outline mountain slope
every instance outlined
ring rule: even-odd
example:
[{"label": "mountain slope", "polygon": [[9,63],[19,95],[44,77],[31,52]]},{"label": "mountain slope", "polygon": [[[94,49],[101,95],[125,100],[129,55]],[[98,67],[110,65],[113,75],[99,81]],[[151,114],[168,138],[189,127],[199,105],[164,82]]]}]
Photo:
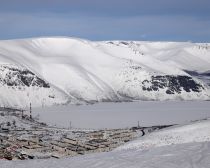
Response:
[{"label": "mountain slope", "polygon": [[1,93],[0,98],[0,102],[1,106],[17,107],[21,107],[25,106],[29,106],[30,102],[32,102],[34,107],[35,106],[42,106],[46,104],[50,105],[66,103],[67,95],[64,94],[36,75],[32,72],[27,69],[20,67],[16,65],[8,64],[1,64],[0,67],[0,89]]},{"label": "mountain slope", "polygon": [[[1,79],[5,82],[0,82],[0,88],[2,91],[0,102],[1,105],[15,105],[24,107],[28,105],[30,100],[35,106],[67,103],[75,103],[105,101],[157,100],[184,99],[184,100],[201,99],[209,99],[209,88],[205,82],[186,71],[195,71],[201,73],[208,72],[210,65],[210,50],[208,45],[188,43],[152,42],[125,42],[121,41],[105,42],[93,42],[81,39],[58,37],[56,38],[40,38],[17,40],[12,40],[0,41],[0,67],[8,66],[7,71],[10,75],[11,80],[7,80],[4,75],[5,71],[1,71]],[[25,75],[16,75],[11,68],[14,66],[24,68],[24,71],[31,72]],[[23,88],[21,92],[13,86],[9,86],[12,80],[18,88],[19,85]],[[29,95],[34,95],[29,99],[25,99],[26,89]],[[32,83],[24,83],[24,81],[31,81],[31,75],[35,77]],[[10,90],[13,96],[7,96],[9,92],[4,90]],[[37,81],[42,81],[40,85],[36,86]],[[186,64],[186,58],[189,62]]]}]

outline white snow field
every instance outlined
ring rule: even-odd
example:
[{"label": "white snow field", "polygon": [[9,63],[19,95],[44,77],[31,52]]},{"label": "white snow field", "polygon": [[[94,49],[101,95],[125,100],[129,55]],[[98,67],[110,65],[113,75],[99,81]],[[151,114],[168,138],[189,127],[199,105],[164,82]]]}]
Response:
[{"label": "white snow field", "polygon": [[[208,83],[208,79],[210,67],[210,44],[203,44],[187,42],[152,42],[130,41],[111,41],[97,42],[74,38],[60,37],[46,37],[44,38],[38,38],[14,40],[0,40],[0,88],[1,92],[0,99],[0,105],[24,107],[28,106],[30,101],[35,106],[72,103],[73,104],[88,102],[114,101],[150,100],[210,100],[210,95]],[[201,78],[199,78],[193,74],[201,75]]]},{"label": "white snow field", "polygon": [[29,168],[27,167],[36,168],[103,168],[145,168],[210,168],[210,120],[203,120],[180,126],[169,128],[148,134],[145,136],[137,139],[111,152],[94,154],[87,155],[69,158],[58,159],[39,160],[17,161],[0,161],[1,168]]},{"label": "white snow field", "polygon": [[169,145],[182,144],[186,143],[199,142],[203,142],[210,141],[210,120],[204,120],[200,121],[192,122],[189,124],[175,126],[159,131],[154,132],[131,142],[126,144],[126,145],[120,147],[116,150],[122,151],[121,150],[135,149],[142,150],[147,150],[155,147],[159,147]]},{"label": "white snow field", "polygon": [[59,127],[69,127],[71,121],[71,127],[78,128],[89,128],[93,129],[110,128],[124,128],[128,127],[137,126],[138,120],[141,126],[163,125],[166,124],[182,124],[189,121],[194,120],[210,117],[210,101],[141,101],[139,102],[134,102],[112,103],[99,103],[91,105],[81,105],[77,106],[73,105],[58,106],[46,107],[32,108],[32,114],[34,117],[38,115],[40,120],[47,123],[51,125],[55,125]]}]

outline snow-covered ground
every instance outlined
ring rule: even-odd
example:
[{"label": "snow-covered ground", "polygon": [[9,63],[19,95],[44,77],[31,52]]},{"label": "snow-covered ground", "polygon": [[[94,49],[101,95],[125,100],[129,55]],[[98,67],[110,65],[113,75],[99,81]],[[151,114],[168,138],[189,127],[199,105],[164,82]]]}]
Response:
[{"label": "snow-covered ground", "polygon": [[20,168],[69,168],[105,168],[109,167],[120,168],[137,168],[141,167],[146,168],[209,168],[210,164],[210,120],[204,120],[191,123],[186,125],[178,126],[159,131],[149,134],[142,138],[137,139],[130,143],[111,152],[87,155],[70,158],[59,159],[39,160],[17,161],[0,161],[1,168],[7,168],[11,167]]},{"label": "snow-covered ground", "polygon": [[136,149],[141,150],[147,150],[152,148],[170,145],[180,144],[196,142],[205,142],[210,141],[210,120],[204,120],[200,121],[192,122],[191,123],[183,125],[174,126],[160,131],[154,132],[138,139],[118,148],[117,150],[121,151],[122,150]]},{"label": "snow-covered ground", "polygon": [[178,124],[194,120],[210,117],[210,101],[141,101],[139,102],[110,103],[101,103],[90,105],[84,105],[76,106],[74,105],[58,106],[39,108],[32,108],[33,112],[33,116],[39,115],[39,119],[50,124],[65,127],[69,127],[70,122],[73,127],[80,128],[122,128],[128,127],[137,126],[138,120],[142,126],[146,126],[166,124]]}]

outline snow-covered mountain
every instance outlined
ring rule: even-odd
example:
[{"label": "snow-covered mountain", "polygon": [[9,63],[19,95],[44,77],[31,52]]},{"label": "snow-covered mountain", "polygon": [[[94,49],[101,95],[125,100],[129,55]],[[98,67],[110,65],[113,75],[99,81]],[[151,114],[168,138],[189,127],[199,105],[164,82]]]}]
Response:
[{"label": "snow-covered mountain", "polygon": [[203,100],[210,99],[209,85],[210,57],[210,44],[202,44],[186,42],[152,42],[130,41],[110,41],[96,42],[80,39],[59,37],[53,38],[39,38],[16,40],[8,40],[0,41],[0,88],[1,92],[0,99],[0,105],[11,106],[20,106],[25,107],[31,102],[35,106],[70,103],[75,103],[105,101],[120,101],[143,100],[166,100],[175,99],[188,100],[201,99]]}]

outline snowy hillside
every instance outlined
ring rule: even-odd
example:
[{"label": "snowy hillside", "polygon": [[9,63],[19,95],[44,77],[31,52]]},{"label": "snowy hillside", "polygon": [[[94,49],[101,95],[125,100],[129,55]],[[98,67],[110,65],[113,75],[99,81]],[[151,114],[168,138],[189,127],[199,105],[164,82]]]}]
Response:
[{"label": "snowy hillside", "polygon": [[1,91],[0,100],[1,106],[9,106],[9,107],[13,106],[18,107],[23,106],[23,102],[27,106],[31,101],[36,106],[40,106],[46,103],[49,105],[65,103],[66,101],[64,95],[45,81],[37,76],[32,72],[27,69],[21,67],[16,65],[8,64],[1,64],[0,67],[0,86],[1,84],[0,91]]},{"label": "snowy hillside", "polygon": [[187,125],[180,126],[174,126],[174,127],[159,131],[151,133],[144,137],[138,139],[116,149],[117,151],[134,149],[141,150],[147,150],[153,148],[164,146],[179,144],[197,142],[205,142],[210,141],[210,120],[205,120],[201,121],[193,122]]},{"label": "snowy hillside", "polygon": [[55,38],[39,38],[20,40],[10,40],[0,41],[0,88],[1,92],[0,101],[0,105],[19,106],[25,107],[31,102],[35,106],[69,103],[76,104],[74,103],[105,101],[157,100],[167,100],[174,99],[181,100],[210,99],[210,94],[208,85],[209,81],[210,59],[210,44],[197,44],[188,42],[184,43],[160,42],[135,42],[129,41],[125,42],[121,41],[103,42],[93,42],[81,39],[59,37]]},{"label": "snowy hillside", "polygon": [[[124,168],[137,168],[141,167],[148,168],[192,168],[208,168],[210,164],[209,155],[210,157],[210,120],[204,120],[181,126],[178,126],[161,131],[154,132],[136,140],[123,147],[119,148],[116,151],[81,156],[69,158],[59,159],[39,160],[17,161],[0,161],[1,168],[10,168],[8,167],[24,168],[28,167],[35,168],[57,168],[61,167],[76,168],[105,168],[109,167]],[[157,143],[161,143],[160,145]]]}]

